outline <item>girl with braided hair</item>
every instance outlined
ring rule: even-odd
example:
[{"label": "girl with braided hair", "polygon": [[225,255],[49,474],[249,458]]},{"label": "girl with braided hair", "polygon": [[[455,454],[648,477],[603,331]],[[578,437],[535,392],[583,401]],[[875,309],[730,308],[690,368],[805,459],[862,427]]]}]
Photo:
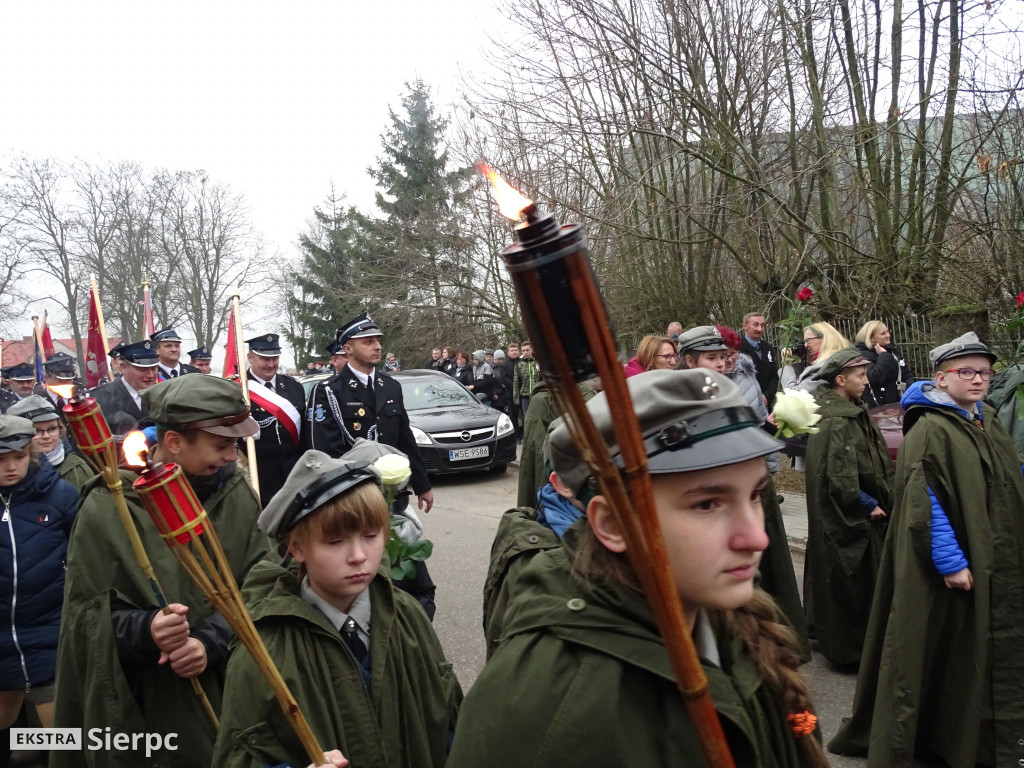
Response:
[{"label": "girl with braided hair", "polygon": [[[535,552],[523,569],[506,574],[507,605],[500,642],[464,703],[447,767],[554,768],[569,765],[621,766],[707,766],[694,726],[689,718],[653,614],[627,555],[627,542],[564,424],[554,427],[549,436],[550,461],[559,483],[585,513],[564,532],[559,545]],[[760,422],[735,386],[720,372],[697,370],[644,372],[626,380],[645,442],[655,506],[673,579],[708,682],[708,689],[736,765],[763,768],[827,767],[807,689],[799,673],[801,646],[771,598],[753,586],[759,560],[768,544],[761,501],[769,477],[764,458],[780,444],[759,428]],[[607,397],[601,392],[586,405],[613,458],[618,454]]]}]

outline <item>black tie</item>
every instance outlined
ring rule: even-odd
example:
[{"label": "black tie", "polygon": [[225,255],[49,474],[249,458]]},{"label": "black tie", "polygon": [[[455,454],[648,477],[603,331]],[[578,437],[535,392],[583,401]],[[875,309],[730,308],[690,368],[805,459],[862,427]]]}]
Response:
[{"label": "black tie", "polygon": [[177,371],[173,369],[169,371],[169,375],[172,379],[178,375]]},{"label": "black tie", "polygon": [[265,387],[271,390],[273,390],[273,386],[272,386],[271,382],[267,381],[269,382],[265,382]]},{"label": "black tie", "polygon": [[361,664],[367,655],[368,651],[366,646],[357,633],[357,625],[351,617],[346,620],[341,629],[341,633],[343,640],[355,658],[357,662]]}]

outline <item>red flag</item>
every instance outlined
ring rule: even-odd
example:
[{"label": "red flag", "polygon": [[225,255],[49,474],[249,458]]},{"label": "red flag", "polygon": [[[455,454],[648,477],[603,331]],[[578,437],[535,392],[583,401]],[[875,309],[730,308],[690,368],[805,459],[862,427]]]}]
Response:
[{"label": "red flag", "polygon": [[47,313],[44,309],[43,327],[41,335],[41,342],[45,358],[47,359],[55,354],[52,338],[47,319]]},{"label": "red flag", "polygon": [[108,375],[108,367],[107,344],[103,327],[101,310],[98,293],[95,284],[93,284],[90,297],[88,330],[86,354],[86,369],[85,374],[87,386],[91,388],[97,386],[100,380]]},{"label": "red flag", "polygon": [[237,345],[235,335],[235,320],[233,308],[229,320],[229,324],[227,342],[227,346],[225,362],[222,376],[225,378],[230,378],[238,374],[238,368]]}]

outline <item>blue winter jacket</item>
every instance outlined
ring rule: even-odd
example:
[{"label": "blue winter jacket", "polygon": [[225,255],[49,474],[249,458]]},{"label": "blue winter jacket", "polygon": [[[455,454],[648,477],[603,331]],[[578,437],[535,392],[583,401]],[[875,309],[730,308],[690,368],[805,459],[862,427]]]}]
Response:
[{"label": "blue winter jacket", "polygon": [[[946,513],[931,487],[927,487],[931,505],[931,538],[932,560],[939,574],[944,576],[957,573],[970,565],[968,560],[958,540]],[[967,421],[973,421],[976,416],[980,420],[980,408],[974,414],[970,414],[953,401],[949,395],[938,389],[931,381],[914,382],[906,391],[901,399],[901,407],[906,410],[915,405],[953,410]]]},{"label": "blue winter jacket", "polygon": [[79,494],[71,484],[61,478],[45,457],[41,457],[39,468],[14,486],[0,489],[0,669],[0,690],[25,691],[29,686],[47,683],[54,679],[56,657],[65,579],[65,567],[68,539],[79,501]]}]

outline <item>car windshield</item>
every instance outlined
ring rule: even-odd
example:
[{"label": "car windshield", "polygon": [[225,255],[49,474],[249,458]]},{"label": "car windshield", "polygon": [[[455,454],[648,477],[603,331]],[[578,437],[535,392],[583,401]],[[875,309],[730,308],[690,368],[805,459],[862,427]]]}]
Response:
[{"label": "car windshield", "polygon": [[471,394],[456,381],[446,376],[409,378],[401,380],[406,410],[411,411],[450,407],[459,405],[476,404],[477,402]]}]

